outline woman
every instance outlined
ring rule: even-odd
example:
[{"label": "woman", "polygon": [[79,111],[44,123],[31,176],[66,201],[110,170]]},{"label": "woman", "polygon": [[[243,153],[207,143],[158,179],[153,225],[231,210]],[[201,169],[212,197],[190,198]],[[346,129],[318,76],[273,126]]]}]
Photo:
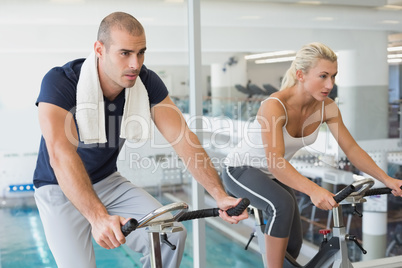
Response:
[{"label": "woman", "polygon": [[281,85],[281,89],[262,102],[255,121],[251,124],[245,137],[227,157],[225,161],[226,165],[223,180],[227,191],[236,196],[246,197],[250,199],[252,205],[260,209],[269,216],[265,231],[265,242],[267,262],[268,267],[283,267],[284,258],[286,249],[295,259],[298,255],[302,244],[302,233],[300,217],[294,190],[307,194],[314,205],[323,210],[329,210],[338,205],[333,198],[334,194],[316,184],[299,173],[289,162],[293,155],[300,149],[311,144],[316,140],[321,124],[326,123],[343,151],[352,163],[360,170],[374,177],[393,190],[394,196],[402,196],[402,181],[390,177],[376,165],[366,152],[361,149],[345,127],[339,110],[335,103],[328,96],[334,85],[337,72],[337,56],[330,48],[320,43],[312,43],[302,47],[286,73]]}]

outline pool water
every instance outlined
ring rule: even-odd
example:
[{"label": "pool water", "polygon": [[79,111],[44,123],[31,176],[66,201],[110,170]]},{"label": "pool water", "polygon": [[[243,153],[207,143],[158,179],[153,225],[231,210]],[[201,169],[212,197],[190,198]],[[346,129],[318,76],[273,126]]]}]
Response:
[{"label": "pool water", "polygon": [[[56,264],[46,242],[42,226],[37,208],[31,205],[26,205],[9,208],[0,208],[0,268],[57,268]],[[244,246],[228,238],[207,225],[206,230],[206,241],[207,253],[206,262],[208,268],[232,268],[237,267],[245,268],[250,267],[254,268],[263,267],[262,261],[260,255],[251,251],[244,250]],[[110,250],[104,249],[94,242],[95,255],[98,268],[122,267],[126,268],[135,267],[142,267],[139,260],[141,255],[132,251],[124,245],[116,249]],[[185,250],[182,262],[180,268],[188,268],[193,267],[193,259],[192,226],[191,222],[183,222],[188,232]]]}]

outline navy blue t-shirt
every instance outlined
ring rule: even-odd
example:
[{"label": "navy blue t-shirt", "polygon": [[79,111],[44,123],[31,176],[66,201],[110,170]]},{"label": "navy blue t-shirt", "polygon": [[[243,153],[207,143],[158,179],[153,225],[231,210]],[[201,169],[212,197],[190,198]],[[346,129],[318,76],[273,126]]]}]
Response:
[{"label": "navy blue t-shirt", "polygon": [[[100,181],[117,170],[117,158],[120,150],[123,145],[125,140],[120,138],[120,125],[122,117],[125,100],[125,95],[124,90],[112,101],[104,97],[105,111],[105,120],[107,143],[91,144],[85,144],[80,141],[77,151],[81,158],[89,176],[92,182],[95,183]],[[78,59],[67,63],[61,67],[56,67],[52,69],[44,76],[36,105],[42,102],[50,103],[58,106],[72,113],[75,117],[77,85],[79,78],[81,67],[85,59]],[[45,141],[42,135],[41,139],[36,168],[34,174],[33,181],[36,188],[50,184],[57,184],[57,180],[53,170],[50,164],[49,157]],[[157,104],[167,97],[168,91],[166,87],[157,74],[143,66],[139,75],[147,91],[150,103],[150,106]]]}]

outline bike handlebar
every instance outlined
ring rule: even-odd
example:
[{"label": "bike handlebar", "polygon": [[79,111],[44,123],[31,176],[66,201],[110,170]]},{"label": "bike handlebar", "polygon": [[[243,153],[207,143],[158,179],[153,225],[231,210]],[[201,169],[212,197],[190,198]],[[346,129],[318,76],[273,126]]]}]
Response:
[{"label": "bike handlebar", "polygon": [[138,227],[138,221],[135,219],[131,218],[128,222],[121,227],[121,230],[124,236],[127,236]]},{"label": "bike handlebar", "polygon": [[348,197],[348,196],[353,195],[363,194],[368,190],[374,185],[374,180],[370,178],[356,179],[359,177],[356,177],[354,182],[344,188],[334,196],[335,202],[339,203]]},{"label": "bike handlebar", "polygon": [[[205,209],[188,212],[181,214],[176,221],[180,222],[194,219],[210,217],[215,217],[219,215],[219,208],[211,208],[209,209]],[[250,202],[247,198],[243,198],[237,206],[229,209],[226,211],[229,216],[237,216],[243,213],[244,210],[249,206]],[[138,221],[134,219],[130,219],[126,224],[122,226],[121,231],[126,236],[136,229],[139,225]]]},{"label": "bike handlebar", "polygon": [[[208,209],[205,209],[188,212],[185,213],[178,218],[178,222],[190,220],[194,219],[219,216],[219,208],[212,208]],[[229,216],[237,216],[241,214],[248,207],[250,203],[249,199],[245,198],[243,198],[237,206],[229,209],[226,211]]]},{"label": "bike handlebar", "polygon": [[391,194],[392,189],[385,187],[381,188],[371,189],[369,190],[363,195],[366,196],[380,195],[385,194]]},{"label": "bike handlebar", "polygon": [[391,194],[392,190],[392,189],[386,187],[380,188],[371,188],[374,184],[374,180],[369,178],[364,178],[366,179],[360,179],[349,185],[340,191],[334,198],[337,203],[339,203],[349,196],[349,195],[353,195],[361,197],[386,194]]},{"label": "bike handlebar", "polygon": [[339,192],[334,198],[337,203],[340,203],[342,201],[352,193],[354,192],[356,188],[355,187],[352,183],[351,185],[349,185]]},{"label": "bike handlebar", "polygon": [[[347,186],[339,192],[334,196],[334,200],[339,203],[349,196],[353,194],[364,196],[380,195],[385,194],[390,194],[392,190],[386,187],[382,188],[370,189],[370,188],[375,182],[371,179],[361,179],[363,180],[358,180],[351,184]],[[181,213],[175,220],[178,222],[202,218],[215,217],[219,215],[219,208],[211,208],[209,209],[205,209]],[[237,216],[241,214],[248,207],[250,203],[249,199],[243,198],[236,207],[231,208],[226,211],[229,216]],[[136,229],[145,226],[143,222],[140,227],[139,222],[135,219],[130,219],[126,224],[122,226],[121,231],[126,236]],[[164,213],[163,208],[157,210],[160,210]],[[144,217],[145,219],[148,215]]]}]

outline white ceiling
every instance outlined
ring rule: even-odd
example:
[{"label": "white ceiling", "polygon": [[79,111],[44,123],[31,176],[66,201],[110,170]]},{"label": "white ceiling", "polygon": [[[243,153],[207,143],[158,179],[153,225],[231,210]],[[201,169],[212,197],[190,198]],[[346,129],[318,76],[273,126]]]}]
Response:
[{"label": "white ceiling", "polygon": [[[393,37],[395,45],[402,43],[402,0],[322,0],[320,4],[316,1],[272,0],[257,0],[253,1],[235,0],[201,0],[201,27],[203,51],[210,53],[214,57],[219,53],[242,53],[259,52],[286,49],[298,49],[304,40],[309,40],[313,38],[328,40],[331,35],[341,38],[349,38],[355,36],[354,31],[372,33],[383,32]],[[187,50],[187,1],[172,0],[23,0],[0,0],[0,53],[35,52],[39,51],[56,52],[84,52],[92,46],[100,20],[109,13],[118,10],[125,11],[132,14],[140,20],[146,29],[149,51],[159,56],[164,55],[167,63],[181,57]]]},{"label": "white ceiling", "polygon": [[[352,29],[369,29],[388,30],[396,32],[402,32],[402,0],[294,0],[201,0],[201,20],[203,25],[237,25],[261,27],[286,27],[309,28]],[[162,25],[181,24],[187,24],[185,9],[187,1],[180,0],[57,0],[0,0],[0,24],[14,24],[49,23],[78,24],[99,23],[93,19],[95,14],[104,8],[137,9],[141,11],[138,16],[145,18],[144,24]],[[35,10],[35,5],[43,10]],[[92,9],[93,13],[87,12]]]},{"label": "white ceiling", "polygon": [[[248,1],[246,0],[228,0],[226,1],[239,2],[259,2],[282,3],[292,3],[290,4],[305,3],[326,5],[349,6],[372,7],[380,7],[386,5],[402,5],[402,1],[400,0],[253,0]],[[210,0],[208,1],[212,1],[214,0]]]}]

